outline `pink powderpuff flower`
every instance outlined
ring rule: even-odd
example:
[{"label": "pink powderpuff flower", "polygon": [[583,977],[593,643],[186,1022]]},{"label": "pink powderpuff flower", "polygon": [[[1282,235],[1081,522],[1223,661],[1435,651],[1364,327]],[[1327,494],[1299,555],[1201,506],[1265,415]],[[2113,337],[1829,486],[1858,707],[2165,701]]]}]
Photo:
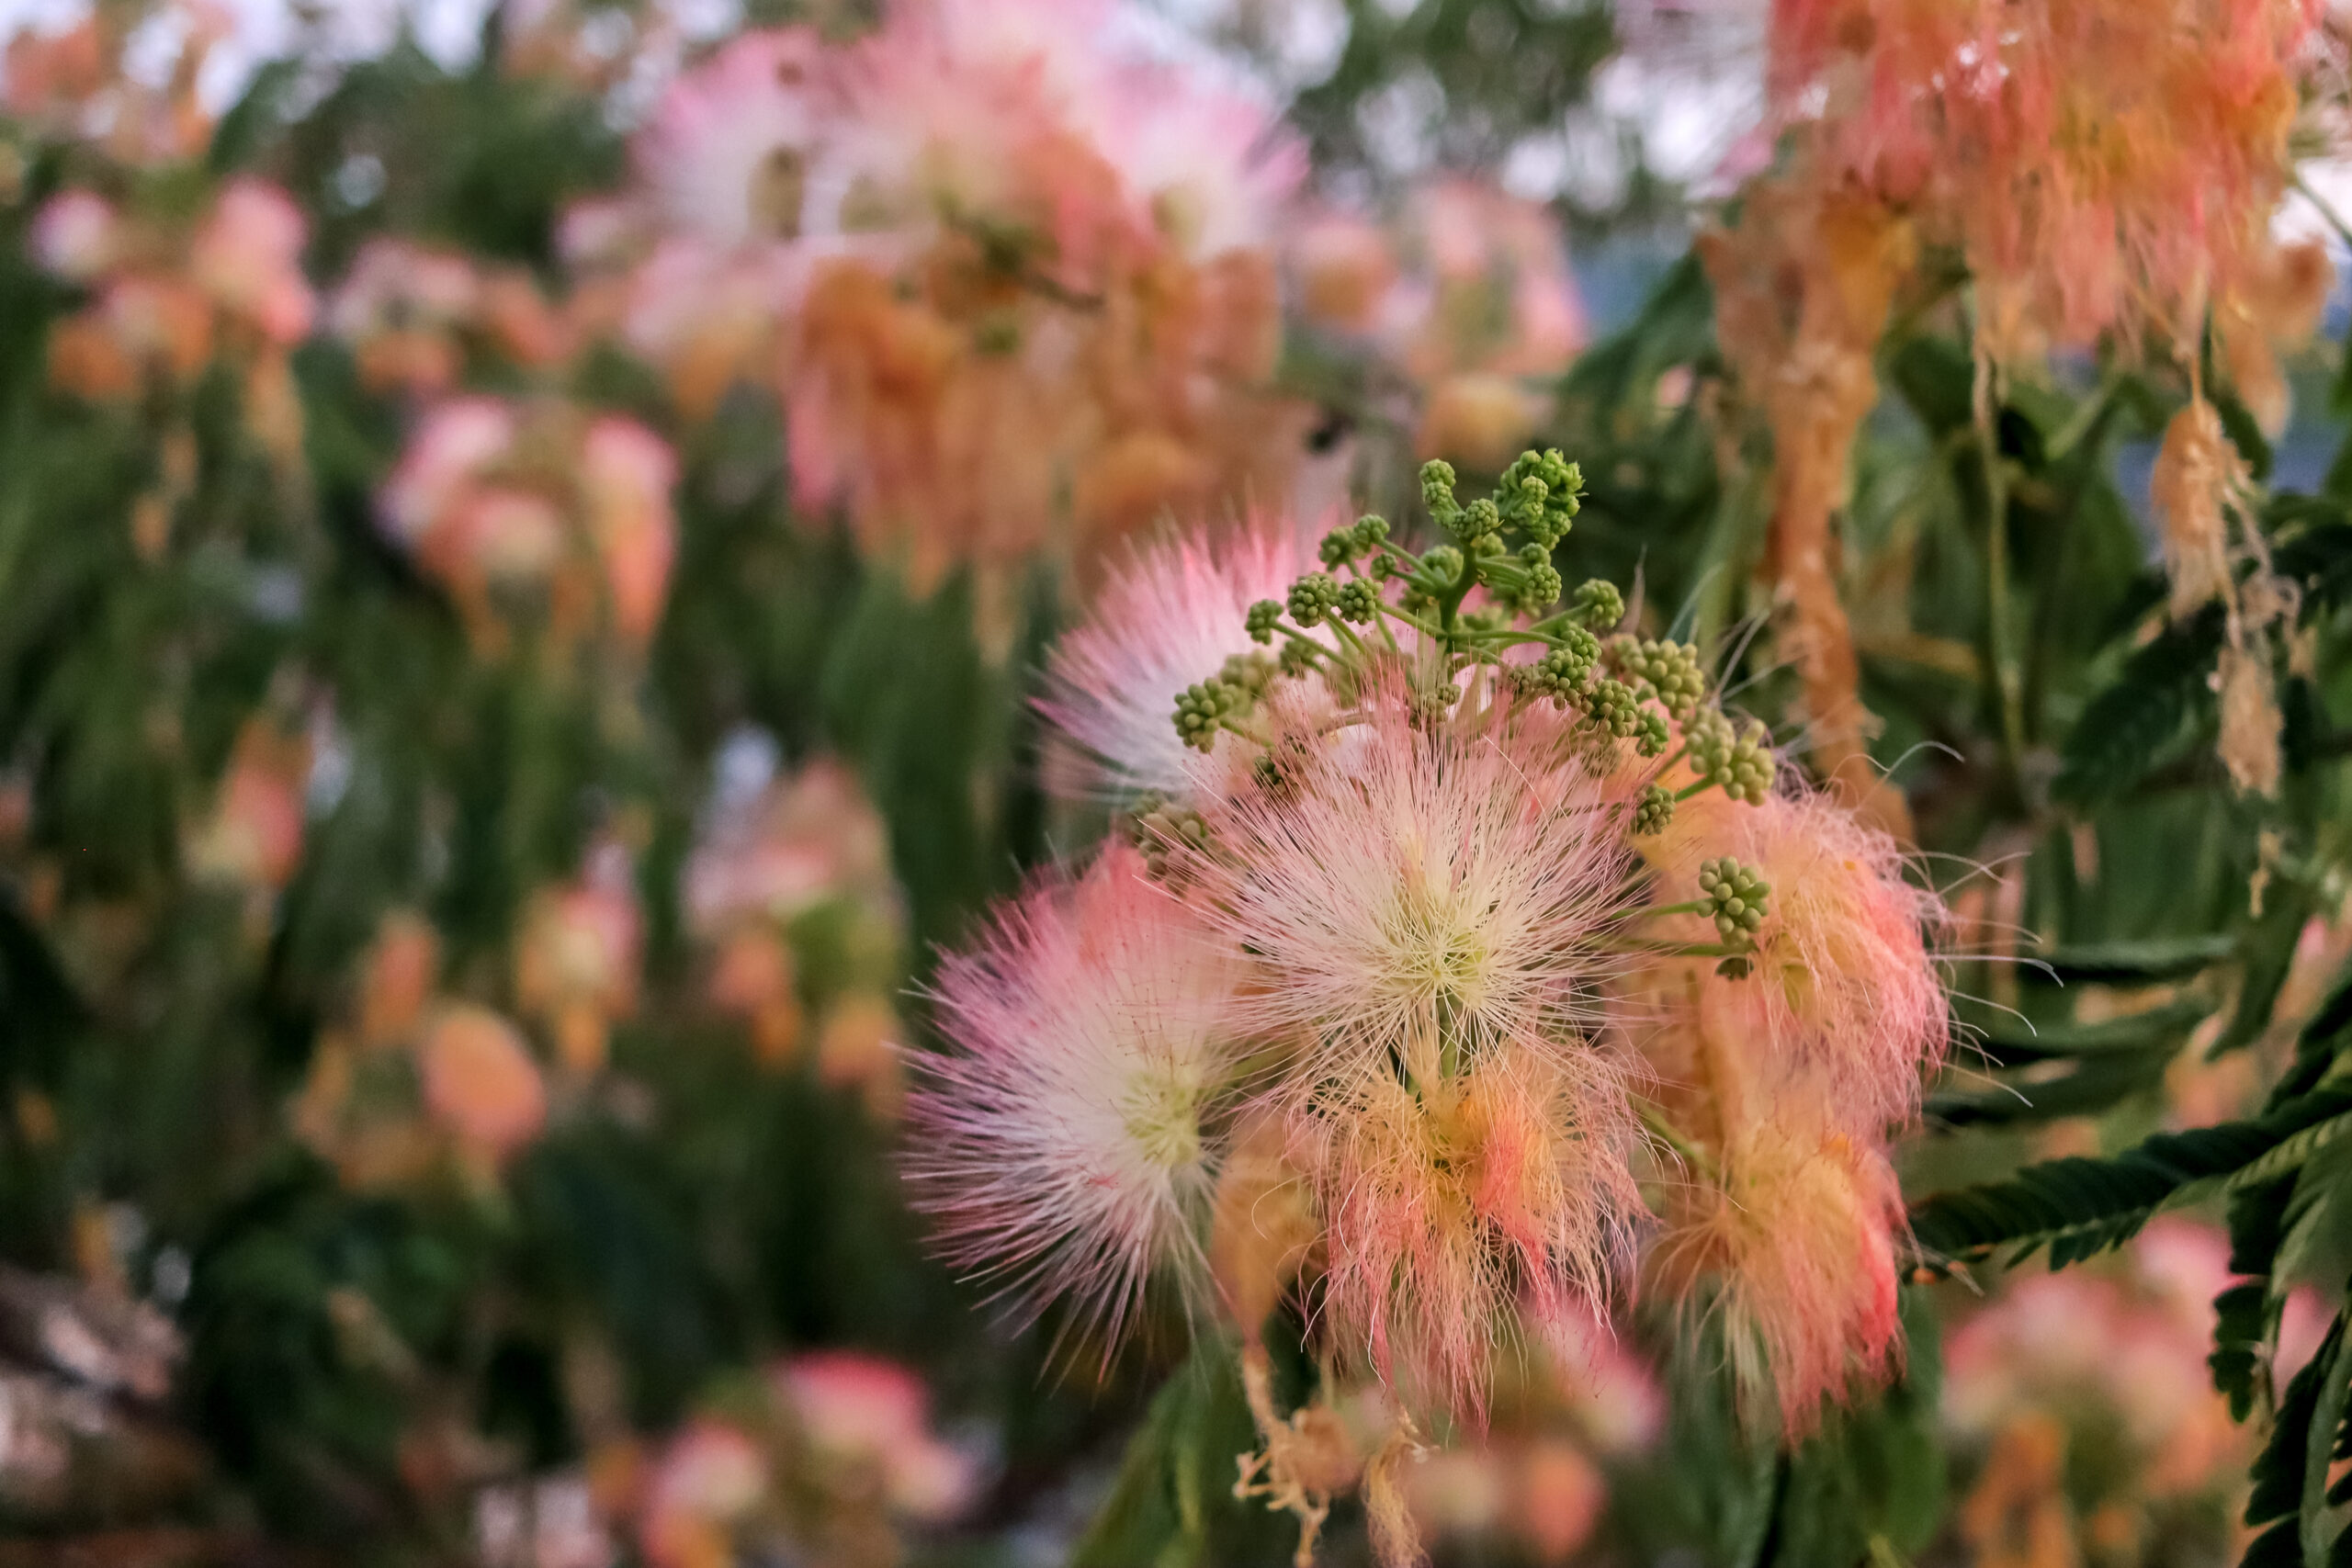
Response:
[{"label": "pink powderpuff flower", "polygon": [[1447,1409],[1474,1423],[1483,1418],[1492,1348],[1523,1307],[1540,1319],[1595,1310],[1627,1257],[1641,1198],[1628,1164],[1639,1134],[1621,1074],[1597,1052],[1553,1052],[1509,1040],[1478,1053],[1466,1071],[1406,1084],[1383,1062],[1319,1095],[1300,1135],[1320,1141],[1315,1183],[1326,1220],[1327,1266],[1317,1308],[1322,1325],[1345,1354],[1364,1360],[1412,1405]]},{"label": "pink powderpuff flower", "polygon": [[920,1083],[910,1099],[908,1168],[922,1206],[936,1218],[944,1256],[997,1280],[1029,1316],[1063,1295],[1109,1351],[1137,1312],[1154,1274],[1171,1278],[1189,1303],[1204,1298],[1204,1230],[1214,1190],[1217,1100],[1236,1070],[1237,1039],[1228,1023],[1239,969],[1191,912],[1145,878],[1140,855],[1114,845],[1077,880],[1044,877],[994,921],[975,950],[947,959],[936,985],[938,1020],[958,1052],[911,1060]]},{"label": "pink powderpuff flower", "polygon": [[1897,1313],[1897,1240],[1904,1233],[1904,1209],[1895,1172],[1877,1150],[1820,1127],[1800,1094],[1730,1136],[1715,1153],[1717,1170],[1690,1172],[1669,1187],[1665,1229],[1647,1254],[1648,1279],[1695,1317],[1703,1310],[1721,1313],[1736,1385],[1747,1408],[1776,1408],[1781,1428],[1792,1439],[1813,1429],[1824,1403],[1843,1397],[1858,1380],[1882,1381],[1894,1372],[1903,1352]]},{"label": "pink powderpuff flower", "polygon": [[582,442],[580,480],[585,502],[589,533],[604,568],[608,605],[614,629],[625,644],[640,649],[651,640],[663,609],[676,550],[676,523],[671,497],[677,479],[677,461],[670,446],[639,423],[619,415],[601,415],[591,423]]},{"label": "pink powderpuff flower", "polygon": [[533,899],[516,946],[515,997],[522,1010],[544,1020],[556,1034],[560,1060],[575,1072],[591,1073],[603,1066],[609,1024],[636,1010],[643,932],[626,852],[609,843],[593,856],[588,872],[572,884],[542,891]]},{"label": "pink powderpuff flower", "polygon": [[434,406],[420,423],[381,493],[379,510],[394,538],[410,549],[422,549],[458,500],[475,483],[479,473],[506,457],[519,434],[520,419],[512,405],[492,397],[475,395],[452,399]]},{"label": "pink powderpuff flower", "polygon": [[1216,86],[1192,73],[1159,63],[1137,63],[1122,72],[1095,139],[1104,156],[1179,254],[1196,259],[1272,245],[1307,175],[1306,148],[1265,102]]},{"label": "pink powderpuff flower", "polygon": [[854,898],[895,911],[896,890],[890,874],[887,829],[852,771],[835,759],[818,758],[714,821],[688,864],[684,900],[690,923],[699,935],[710,936],[746,920],[785,924],[831,899]]},{"label": "pink powderpuff flower", "polygon": [[1600,1021],[1592,988],[1621,967],[1611,952],[1634,863],[1609,785],[1588,771],[1573,736],[1554,724],[1521,722],[1498,705],[1486,718],[1427,726],[1396,682],[1381,681],[1363,694],[1357,722],[1335,727],[1281,685],[1264,707],[1274,727],[1272,779],[1223,766],[1216,755],[1192,764],[1207,789],[1199,803],[1218,852],[1199,865],[1201,904],[1217,931],[1252,953],[1262,979],[1239,1004],[1238,1018],[1250,1033],[1298,1043],[1319,1076],[1351,1082],[1396,1060],[1424,1083],[1502,1046],[1547,1052],[1592,1084],[1595,1101],[1623,1096],[1623,1070],[1611,1052],[1587,1038]]},{"label": "pink powderpuff flower", "polygon": [[1129,244],[1147,244],[1154,228],[1148,206],[1124,187],[1091,133],[1114,114],[1116,62],[1099,43],[1108,7],[1098,0],[1048,0],[1009,6],[982,0],[911,0],[891,7],[882,28],[841,52],[837,62],[845,111],[819,176],[831,211],[811,214],[810,231],[837,235],[889,233],[914,242],[956,225],[979,224],[1033,235],[1060,282],[1090,288],[1108,256]]},{"label": "pink powderpuff flower", "polygon": [[1397,260],[1389,239],[1375,224],[1347,213],[1323,213],[1295,227],[1288,247],[1288,263],[1295,280],[1299,306],[1309,321],[1332,331],[1352,334],[1367,333],[1379,323],[1383,306],[1398,276]]},{"label": "pink powderpuff flower", "polygon": [[38,265],[53,276],[75,282],[90,282],[115,265],[122,241],[121,222],[112,205],[87,190],[68,190],[48,200],[35,217],[28,238],[29,250]]},{"label": "pink powderpuff flower", "polygon": [[[1665,874],[1660,900],[1696,897],[1699,865],[1727,854],[1761,876],[1771,889],[1747,979],[1704,978],[1705,1006],[1738,1019],[1732,1031],[1784,1061],[1806,1066],[1847,1131],[1866,1138],[1916,1115],[1925,1076],[1940,1065],[1949,1044],[1950,1018],[1929,938],[1947,919],[1939,898],[1905,880],[1900,846],[1825,794],[1781,795],[1747,806],[1711,793],[1683,803],[1667,829],[1643,844]],[[1703,916],[1687,916],[1672,927],[1692,941],[1715,940]]]},{"label": "pink powderpuff flower", "polygon": [[694,1421],[672,1438],[658,1461],[647,1490],[638,1529],[639,1549],[651,1568],[721,1568],[736,1560],[730,1540],[732,1528],[756,1509],[767,1494],[771,1478],[767,1453],[750,1435],[729,1423],[707,1417]]},{"label": "pink powderpuff flower", "polygon": [[633,146],[633,154],[670,229],[727,247],[799,235],[811,155],[822,119],[820,73],[825,54],[814,28],[788,28],[745,31],[671,84]]},{"label": "pink powderpuff flower", "polygon": [[211,814],[193,834],[187,850],[191,870],[199,877],[261,892],[277,893],[290,880],[300,859],[306,816],[306,793],[311,764],[310,743],[304,736],[285,734],[268,720],[249,720],[239,735]]},{"label": "pink powderpuff flower", "polygon": [[502,1016],[476,1005],[453,1005],[442,1010],[418,1043],[418,1066],[425,1107],[432,1119],[457,1137],[465,1151],[500,1166],[536,1139],[546,1122],[547,1100],[543,1076],[518,1032]]},{"label": "pink powderpuff flower", "polygon": [[951,1518],[970,1503],[978,1478],[971,1457],[942,1441],[930,1429],[930,1393],[917,1374],[899,1363],[854,1351],[823,1351],[794,1356],[776,1369],[771,1381],[820,1461],[870,1469],[878,1477],[885,1500],[893,1512],[920,1522],[935,1523]]},{"label": "pink powderpuff flower", "polygon": [[1056,782],[1068,793],[1185,792],[1191,778],[1191,755],[1171,722],[1177,699],[1192,684],[1215,676],[1228,658],[1272,652],[1252,641],[1245,626],[1248,608],[1260,599],[1282,599],[1298,577],[1318,567],[1307,533],[1282,519],[1260,515],[1224,538],[1205,540],[1190,534],[1162,538],[1136,550],[1111,572],[1086,622],[1062,637],[1050,662],[1041,712],[1088,755]]},{"label": "pink powderpuff flower", "polygon": [[252,177],[240,177],[223,188],[210,214],[190,242],[189,276],[226,310],[243,319],[271,345],[290,348],[309,333],[315,311],[314,296],[300,268],[300,256],[307,241],[307,220],[300,208],[277,186]]}]

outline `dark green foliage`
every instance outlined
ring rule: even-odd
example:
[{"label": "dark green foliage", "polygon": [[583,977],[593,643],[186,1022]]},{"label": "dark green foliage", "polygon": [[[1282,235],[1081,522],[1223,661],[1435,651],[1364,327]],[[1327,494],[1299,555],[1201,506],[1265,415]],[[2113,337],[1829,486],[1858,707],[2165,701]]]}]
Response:
[{"label": "dark green foliage", "polygon": [[2233,1190],[2286,1169],[2352,1126],[2352,1089],[2320,1089],[2255,1120],[2154,1136],[2113,1158],[2068,1157],[2025,1168],[2008,1181],[1936,1195],[1913,1207],[1912,1224],[1918,1247],[1928,1260],[1969,1261],[2007,1250],[2011,1265],[2047,1247],[2052,1269],[2081,1260],[2130,1239],[2159,1211]]}]

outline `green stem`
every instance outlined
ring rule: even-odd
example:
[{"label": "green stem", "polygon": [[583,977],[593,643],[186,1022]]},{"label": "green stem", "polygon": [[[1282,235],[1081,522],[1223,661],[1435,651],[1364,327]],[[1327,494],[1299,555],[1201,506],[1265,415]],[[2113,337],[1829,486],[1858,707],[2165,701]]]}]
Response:
[{"label": "green stem", "polygon": [[1719,1176],[1718,1168],[1712,1156],[1672,1126],[1655,1104],[1645,1100],[1639,1102],[1637,1109],[1645,1128],[1655,1137],[1676,1154],[1686,1165],[1712,1181]]},{"label": "green stem", "polygon": [[2299,168],[2291,171],[2290,182],[2292,187],[2312,204],[2322,217],[2347,244],[2352,244],[2352,227],[2335,207],[2312,186]]}]

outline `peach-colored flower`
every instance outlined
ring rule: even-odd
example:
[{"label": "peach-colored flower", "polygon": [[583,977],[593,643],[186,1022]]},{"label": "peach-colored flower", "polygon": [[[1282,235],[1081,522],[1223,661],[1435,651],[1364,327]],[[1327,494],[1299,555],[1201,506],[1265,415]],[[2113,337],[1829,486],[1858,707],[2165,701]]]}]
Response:
[{"label": "peach-colored flower", "polygon": [[407,1038],[420,1020],[437,979],[441,953],[438,932],[424,917],[411,910],[393,910],[384,917],[368,953],[358,991],[358,1034],[363,1044],[381,1045]]},{"label": "peach-colored flower", "polygon": [[677,479],[676,459],[669,446],[635,420],[606,414],[591,422],[581,446],[581,480],[589,538],[604,564],[609,608],[616,632],[626,645],[641,648],[650,641],[662,614],[676,549],[676,527],[671,496]]},{"label": "peach-colored flower", "polygon": [[1483,1414],[1492,1347],[1521,1305],[1541,1316],[1589,1306],[1603,1298],[1627,1251],[1639,1199],[1626,1165],[1634,1136],[1631,1109],[1609,1063],[1585,1066],[1573,1051],[1547,1053],[1507,1040],[1476,1054],[1460,1072],[1408,1085],[1384,1066],[1363,1071],[1319,1097],[1312,1134],[1320,1143],[1315,1171],[1329,1252],[1319,1308],[1328,1331],[1343,1354],[1368,1363],[1410,1404],[1477,1418]]},{"label": "peach-colored flower", "polygon": [[316,310],[313,294],[300,269],[300,255],[307,240],[307,221],[299,207],[278,187],[253,177],[239,177],[221,189],[211,212],[192,238],[188,258],[188,276],[226,311],[256,331],[266,343],[281,348],[292,346],[308,334]]},{"label": "peach-colored flower", "polygon": [[445,400],[427,411],[379,497],[385,526],[455,598],[478,645],[493,651],[503,643],[513,597],[536,598],[548,631],[565,647],[602,626],[623,649],[640,653],[659,624],[675,552],[674,457],[669,446],[639,423],[616,414],[586,419],[567,404],[522,408],[482,395]]},{"label": "peach-colored flower", "polygon": [[736,1561],[730,1529],[758,1506],[771,1485],[768,1455],[739,1427],[708,1416],[692,1423],[673,1437],[654,1464],[639,1525],[639,1547],[653,1568],[729,1568]]},{"label": "peach-colored flower", "polygon": [[[1929,941],[1943,919],[1939,899],[1906,881],[1897,844],[1822,794],[1778,795],[1747,807],[1711,794],[1686,803],[1665,831],[1644,841],[1645,852],[1668,872],[1661,900],[1695,895],[1698,864],[1726,854],[1761,874],[1771,889],[1765,923],[1756,932],[1755,975],[1745,982],[1709,976],[1702,983],[1702,1007],[1749,1050],[1772,1053],[1808,1070],[1838,1124],[1870,1138],[1915,1113],[1926,1076],[1940,1063],[1949,1043],[1948,1010]],[[1707,941],[1710,929],[1696,916],[1682,920],[1690,940]]]},{"label": "peach-colored flower", "polygon": [[280,891],[291,878],[302,849],[311,749],[306,737],[287,734],[268,719],[254,718],[242,728],[209,816],[195,831],[187,849],[191,870],[199,876],[264,892]]},{"label": "peach-colored flower", "polygon": [[609,1025],[633,1013],[637,1002],[642,938],[641,920],[624,852],[610,845],[594,858],[589,873],[571,884],[541,891],[532,901],[516,949],[515,996],[522,1011],[543,1021],[555,1033],[561,1062],[574,1072],[595,1072],[604,1063]]},{"label": "peach-colored flower", "polygon": [[433,1119],[455,1135],[465,1149],[497,1164],[503,1163],[537,1138],[547,1118],[546,1092],[541,1072],[518,1032],[501,1016],[483,1008],[460,1004],[445,1008],[430,1025],[418,1044],[418,1065],[426,1109]]}]

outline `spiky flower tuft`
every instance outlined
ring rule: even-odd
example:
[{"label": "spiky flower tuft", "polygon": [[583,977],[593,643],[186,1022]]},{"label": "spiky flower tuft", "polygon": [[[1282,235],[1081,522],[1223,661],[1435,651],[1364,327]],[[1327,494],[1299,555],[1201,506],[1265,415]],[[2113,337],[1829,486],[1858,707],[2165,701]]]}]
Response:
[{"label": "spiky flower tuft", "polygon": [[1214,1186],[1219,1098],[1232,1086],[1237,1038],[1229,1025],[1240,965],[1183,907],[1150,883],[1135,851],[1114,845],[1075,882],[1048,876],[1000,915],[976,951],[947,960],[937,982],[938,1018],[956,1054],[916,1059],[923,1078],[909,1105],[915,1138],[908,1169],[949,1258],[995,1280],[1025,1316],[1065,1296],[1109,1350],[1130,1323],[1155,1275],[1195,1299],[1205,1279],[1202,1231]]},{"label": "spiky flower tuft", "polygon": [[1043,714],[1087,754],[1075,782],[1083,789],[1100,792],[1182,791],[1187,782],[1186,743],[1170,725],[1170,716],[1188,690],[1216,674],[1229,657],[1251,651],[1274,636],[1274,616],[1254,606],[1271,600],[1277,615],[1293,584],[1315,564],[1302,534],[1264,519],[1220,541],[1170,538],[1140,549],[1118,570],[1099,595],[1091,619],[1064,637],[1049,666]]}]

